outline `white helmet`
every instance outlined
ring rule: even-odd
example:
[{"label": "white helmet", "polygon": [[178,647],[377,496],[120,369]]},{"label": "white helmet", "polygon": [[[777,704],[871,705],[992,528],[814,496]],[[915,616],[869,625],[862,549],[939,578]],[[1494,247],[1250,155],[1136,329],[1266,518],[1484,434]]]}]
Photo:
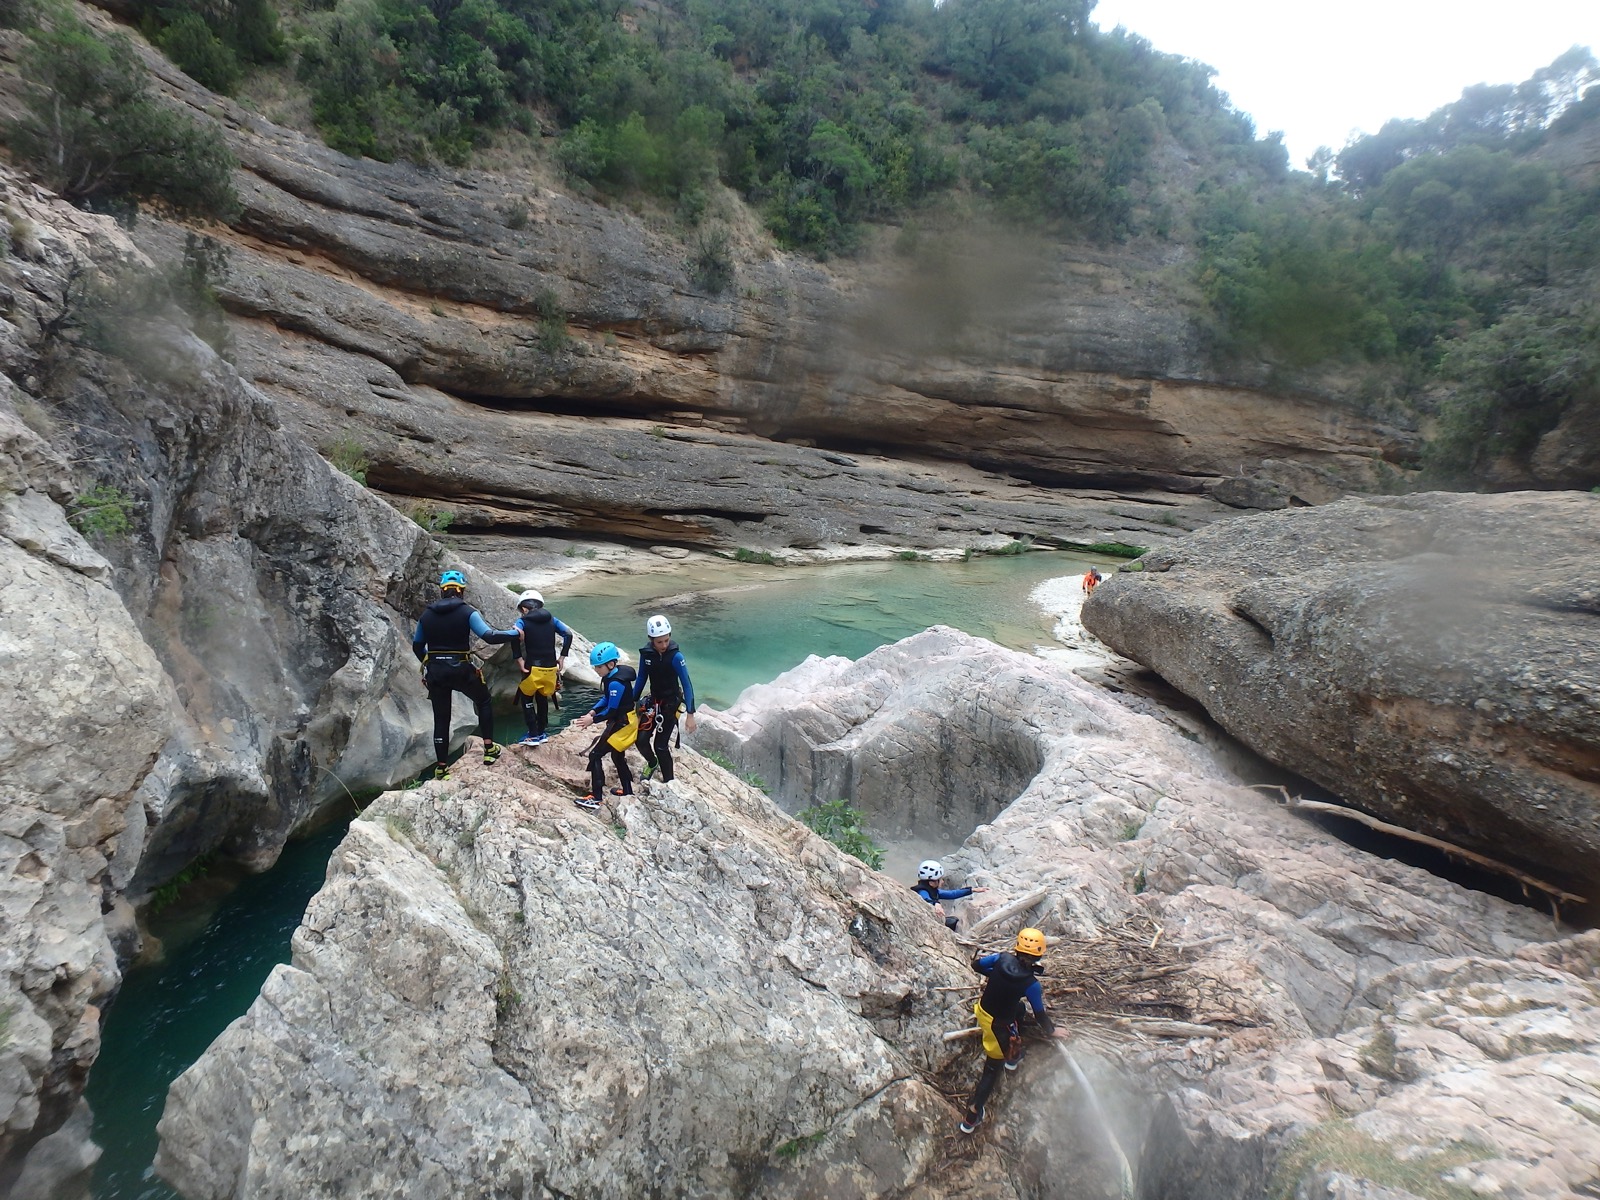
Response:
[{"label": "white helmet", "polygon": [[932,881],[942,879],[944,873],[940,862],[936,860],[925,860],[918,867],[918,881]]},{"label": "white helmet", "polygon": [[671,633],[671,624],[665,615],[657,614],[648,618],[646,625],[647,636],[651,638],[666,636]]},{"label": "white helmet", "polygon": [[544,602],[542,594],[536,590],[530,589],[521,593],[518,598],[518,608],[522,607],[531,603],[535,603],[542,606]]}]

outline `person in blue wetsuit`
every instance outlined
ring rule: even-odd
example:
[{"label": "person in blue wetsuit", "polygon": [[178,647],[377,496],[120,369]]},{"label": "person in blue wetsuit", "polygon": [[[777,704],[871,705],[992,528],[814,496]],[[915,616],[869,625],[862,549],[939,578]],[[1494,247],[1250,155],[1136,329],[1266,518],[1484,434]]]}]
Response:
[{"label": "person in blue wetsuit", "polygon": [[960,899],[988,889],[980,887],[970,887],[955,889],[947,889],[942,886],[944,875],[941,863],[936,860],[925,860],[918,867],[918,882],[912,888],[929,903],[935,906],[936,913],[943,917],[946,926],[953,931],[958,927],[957,917],[945,914],[941,901]]},{"label": "person in blue wetsuit", "polygon": [[641,649],[638,672],[640,698],[648,690],[651,702],[646,719],[651,723],[653,737],[639,739],[638,747],[647,764],[642,778],[648,782],[658,774],[661,782],[671,782],[674,777],[673,761],[669,749],[669,742],[676,728],[680,708],[686,709],[685,728],[692,734],[696,727],[694,691],[683,656],[677,644],[671,637],[672,628],[666,616],[658,614],[647,619],[646,628],[649,644]]},{"label": "person in blue wetsuit", "polygon": [[572,723],[577,726],[587,726],[604,722],[602,731],[590,751],[589,762],[592,789],[589,795],[574,801],[581,807],[592,810],[597,808],[605,793],[604,759],[609,753],[617,769],[620,786],[613,790],[613,795],[628,796],[633,794],[631,772],[624,753],[636,741],[639,723],[634,703],[635,670],[620,663],[621,653],[612,642],[600,642],[591,649],[590,662],[599,674],[603,690],[599,701],[585,714]]},{"label": "person in blue wetsuit", "polygon": [[494,739],[493,716],[490,694],[480,669],[471,657],[470,635],[492,644],[514,641],[518,635],[515,630],[493,631],[479,612],[465,601],[466,577],[460,570],[444,571],[440,579],[441,597],[426,608],[416,624],[412,641],[413,652],[422,665],[421,672],[433,711],[433,739],[436,761],[433,773],[434,779],[449,779],[448,754],[453,693],[462,692],[475,706],[484,747],[484,764],[493,764],[502,751]]},{"label": "person in blue wetsuit", "polygon": [[[560,674],[573,640],[573,631],[545,609],[542,593],[530,589],[519,595],[518,606],[520,615],[514,626],[520,636],[516,649],[518,665],[524,675],[517,691],[527,731],[520,744],[537,745],[549,740],[547,729],[550,700],[559,688]],[[559,651],[555,648],[558,637],[561,643]]]},{"label": "person in blue wetsuit", "polygon": [[1046,950],[1046,939],[1039,929],[1023,928],[1018,934],[1012,951],[976,956],[971,967],[988,978],[974,1010],[986,1055],[985,1067],[969,1107],[959,1126],[962,1133],[972,1134],[984,1118],[985,1106],[1002,1069],[1015,1070],[1023,1057],[1019,1021],[1030,1006],[1035,1022],[1050,1036],[1063,1036],[1046,1012],[1042,987],[1037,978],[1043,972],[1039,962]]}]

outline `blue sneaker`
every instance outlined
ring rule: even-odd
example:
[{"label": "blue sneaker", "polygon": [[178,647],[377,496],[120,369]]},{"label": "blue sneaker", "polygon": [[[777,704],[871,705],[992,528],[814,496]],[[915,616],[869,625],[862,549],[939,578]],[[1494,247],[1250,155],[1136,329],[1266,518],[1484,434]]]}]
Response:
[{"label": "blue sneaker", "polygon": [[539,745],[546,743],[550,740],[550,735],[547,731],[534,736],[532,740],[532,744]]},{"label": "blue sneaker", "polygon": [[540,744],[544,739],[529,732],[517,741],[517,745],[531,746]]}]

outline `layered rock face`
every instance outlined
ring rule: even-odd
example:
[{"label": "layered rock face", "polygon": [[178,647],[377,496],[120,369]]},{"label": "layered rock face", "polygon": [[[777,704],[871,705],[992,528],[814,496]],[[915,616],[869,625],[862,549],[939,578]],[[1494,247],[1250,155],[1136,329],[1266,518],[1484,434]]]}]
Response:
[{"label": "layered rock face", "polygon": [[[1307,503],[1369,488],[1414,449],[1406,438],[1350,411],[1217,376],[1204,366],[1180,299],[1161,281],[1172,266],[1168,247],[1109,250],[962,234],[942,237],[937,255],[854,263],[841,271],[745,245],[730,289],[714,296],[695,285],[682,241],[639,220],[519,178],[352,160],[198,89],[161,60],[150,60],[172,93],[222,120],[242,165],[243,216],[221,237],[230,259],[215,287],[234,318],[240,368],[318,442],[353,437],[366,447],[374,486],[451,505],[461,522],[719,546],[875,541],[952,545],[988,532],[1101,540],[1117,531],[1096,490],[1051,513],[1050,492],[1007,490],[1005,478],[1067,488],[1196,492],[1218,477],[1262,476]],[[891,463],[842,462],[809,449],[875,451],[939,468],[905,472]],[[156,257],[174,258],[185,232],[147,221],[138,236]],[[1133,509],[1131,542],[1151,545],[1172,508]]]},{"label": "layered rock face", "polygon": [[1111,576],[1083,607],[1083,623],[1116,650],[1149,666],[1207,708],[1216,721],[1253,749],[1383,818],[1506,862],[1537,867],[1544,877],[1594,900],[1600,857],[1600,497],[1583,493],[1522,493],[1493,496],[1442,494],[1346,500],[1321,508],[1238,519],[1149,554],[1137,566]]},{"label": "layered rock face", "polygon": [[[207,345],[148,311],[117,314],[125,360],[107,359],[89,344],[83,272],[138,264],[138,252],[110,220],[81,214],[2,174],[3,204],[28,235],[0,265],[7,306],[0,333],[0,662],[0,1014],[0,1192],[15,1184],[25,1150],[67,1120],[98,1049],[99,1009],[119,982],[111,936],[125,955],[137,947],[127,895],[136,899],[208,850],[269,865],[291,829],[352,790],[392,785],[429,759],[429,712],[408,646],[411,619],[431,595],[442,552],[420,528],[334,470],[277,421],[273,403],[237,376]],[[474,587],[492,622],[511,618],[511,597],[481,578]],[[104,523],[91,546],[66,514],[93,530],[96,497]]]},{"label": "layered rock face", "polygon": [[[572,729],[536,750],[513,746],[492,771],[463,759],[451,781],[386,795],[353,824],[294,940],[293,963],[276,969],[255,1004],[172,1086],[156,1168],[191,1200],[296,1195],[331,1190],[345,1196],[906,1196],[930,1186],[953,1110],[930,1082],[954,1054],[941,1043],[945,988],[966,982],[965,966],[917,897],[837,852],[752,790],[690,753],[678,780],[590,815],[574,807],[569,785],[587,735]],[[962,1180],[996,1168],[988,1158],[954,1173]]]},{"label": "layered rock face", "polygon": [[[699,738],[770,778],[787,805],[810,799],[827,764],[846,752],[858,762],[965,761],[947,790],[957,795],[991,771],[1035,771],[1013,803],[977,829],[946,865],[955,882],[991,887],[966,902],[969,923],[1006,908],[1012,915],[980,940],[998,942],[1020,923],[1039,924],[1054,941],[1047,978],[1093,993],[1097,955],[1130,922],[1183,951],[1164,1005],[1120,1010],[1181,1014],[1212,1026],[1213,1037],[1185,1042],[1139,1037],[1140,1021],[1108,1012],[1077,1014],[1071,1046],[1101,1093],[1096,1104],[1032,1055],[1020,1093],[1005,1100],[996,1131],[1037,1196],[1118,1194],[1106,1130],[1117,1128],[1143,1194],[1204,1200],[1261,1193],[1409,1197],[1452,1185],[1528,1197],[1565,1197],[1600,1178],[1600,1145],[1592,1136],[1592,1092],[1600,1073],[1599,935],[1562,939],[1547,918],[1348,846],[1234,779],[1200,747],[1063,670],[947,630],[933,630],[856,661],[812,659],[768,686],[750,689],[727,714],[703,713]],[[900,822],[924,780],[858,770],[853,800],[874,824]],[[950,712],[936,743],[917,734],[939,710]],[[985,696],[982,708],[964,701],[974,687]]]}]

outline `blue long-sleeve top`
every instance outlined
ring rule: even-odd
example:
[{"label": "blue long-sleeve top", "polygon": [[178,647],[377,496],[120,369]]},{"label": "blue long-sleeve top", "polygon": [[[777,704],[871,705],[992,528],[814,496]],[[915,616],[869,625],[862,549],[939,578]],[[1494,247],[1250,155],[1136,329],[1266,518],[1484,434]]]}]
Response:
[{"label": "blue long-sleeve top", "polygon": [[945,900],[953,900],[967,897],[973,893],[973,889],[969,887],[954,889],[935,888],[920,884],[913,887],[930,904]]},{"label": "blue long-sleeve top", "polygon": [[641,698],[648,692],[656,701],[665,701],[675,694],[681,694],[686,710],[692,714],[696,711],[694,692],[684,657],[675,641],[670,641],[664,651],[657,651],[652,644],[641,648],[638,672],[640,680],[638,693]]},{"label": "blue long-sleeve top", "polygon": [[[486,642],[501,643],[513,640],[519,635],[514,630],[500,631],[493,630],[478,611],[474,610],[469,616],[469,627],[471,632]],[[419,618],[414,630],[412,644],[415,656],[420,660],[424,658],[427,652],[427,645],[422,622]]]},{"label": "blue long-sleeve top", "polygon": [[[1027,988],[1023,994],[1036,1017],[1043,1018],[1046,1014],[1042,985],[1036,978]],[[986,976],[991,974],[999,962],[1002,954],[996,953],[975,958],[972,963],[974,969]]]},{"label": "blue long-sleeve top", "polygon": [[607,676],[604,682],[604,691],[600,699],[589,712],[596,722],[607,719],[622,712],[630,705],[632,696],[631,680],[632,670],[619,669]]}]

